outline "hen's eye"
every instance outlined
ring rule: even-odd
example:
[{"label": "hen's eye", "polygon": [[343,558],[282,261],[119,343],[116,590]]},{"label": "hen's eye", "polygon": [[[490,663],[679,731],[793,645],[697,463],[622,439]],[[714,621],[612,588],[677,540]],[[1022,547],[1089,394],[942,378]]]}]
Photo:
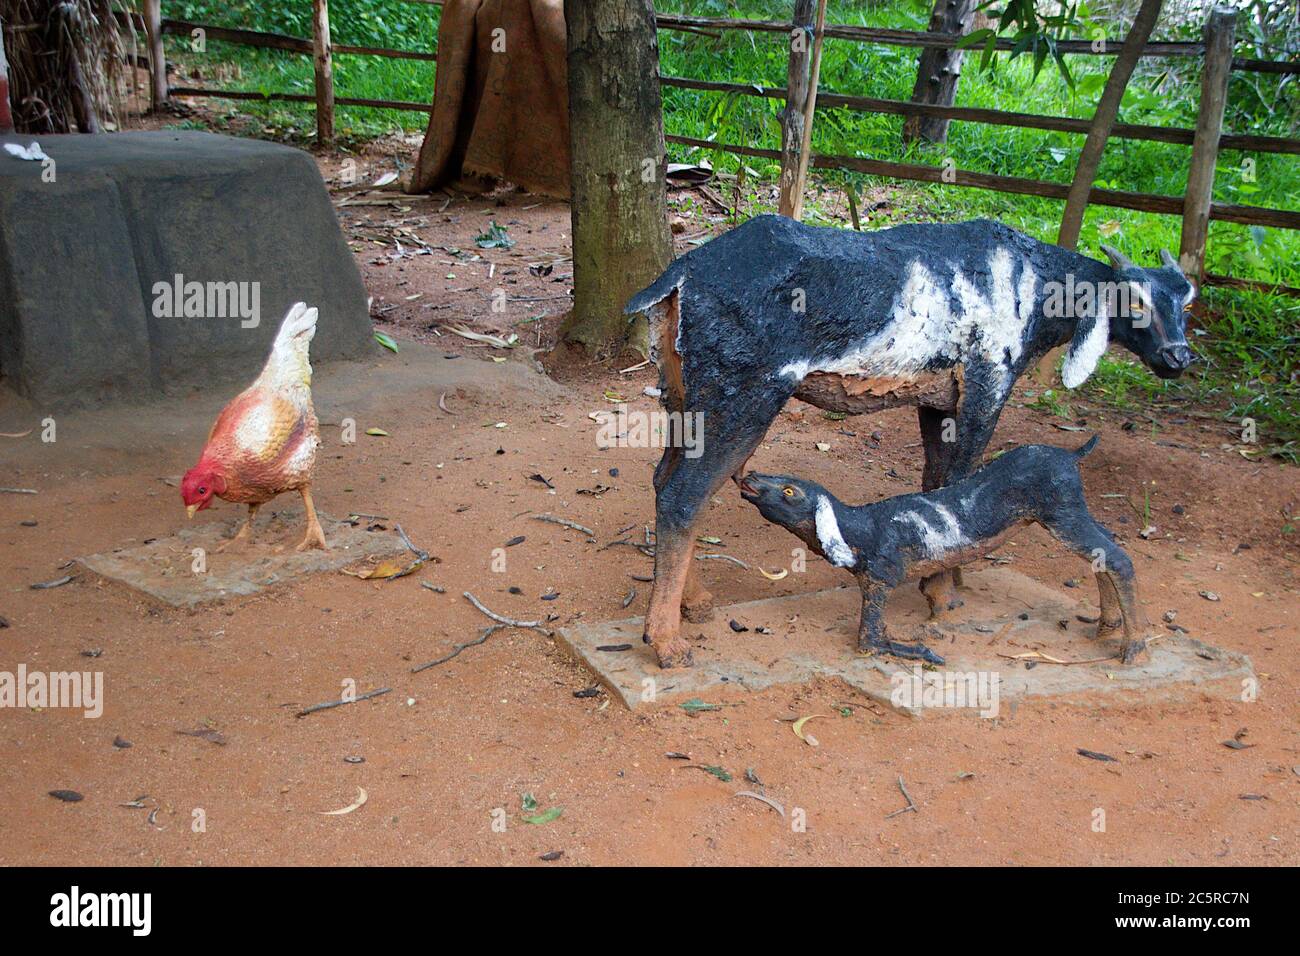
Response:
[{"label": "hen's eye", "polygon": [[783,495],[788,498],[792,498],[795,494],[795,489],[787,485],[783,490]]},{"label": "hen's eye", "polygon": [[198,493],[201,495],[208,493],[206,487],[200,486],[198,489]]}]

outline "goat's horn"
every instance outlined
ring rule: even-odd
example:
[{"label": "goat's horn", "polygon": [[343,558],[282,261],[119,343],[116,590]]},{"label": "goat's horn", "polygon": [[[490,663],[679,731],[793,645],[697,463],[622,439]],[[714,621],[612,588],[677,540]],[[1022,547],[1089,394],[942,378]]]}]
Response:
[{"label": "goat's horn", "polygon": [[1181,271],[1181,267],[1179,261],[1173,256],[1169,250],[1161,248],[1161,257],[1163,264],[1167,267],[1178,269]]},{"label": "goat's horn", "polygon": [[1128,269],[1134,267],[1134,263],[1122,253],[1113,247],[1105,244],[1101,244],[1100,248],[1109,258],[1113,267],[1118,270]]}]

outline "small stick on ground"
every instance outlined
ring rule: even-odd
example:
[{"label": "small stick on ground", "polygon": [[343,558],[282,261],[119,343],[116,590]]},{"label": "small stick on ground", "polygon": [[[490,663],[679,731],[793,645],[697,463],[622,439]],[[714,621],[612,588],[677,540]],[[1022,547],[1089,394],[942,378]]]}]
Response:
[{"label": "small stick on ground", "polygon": [[0,487],[0,493],[27,494],[34,495],[39,493],[36,489],[32,489],[12,487]]},{"label": "small stick on ground", "polygon": [[481,612],[494,621],[505,626],[534,629],[548,636],[552,635],[551,631],[543,627],[541,621],[522,621],[506,617],[489,610],[471,593],[467,591],[462,594],[469,601]]},{"label": "small stick on ground", "polygon": [[537,515],[532,515],[533,519],[558,525],[582,532],[588,536],[594,538],[596,534],[592,530],[578,523],[561,518],[548,514],[541,514]]},{"label": "small stick on ground", "polygon": [[902,794],[907,801],[907,806],[886,815],[886,819],[888,819],[909,811],[919,814],[919,811],[912,797],[906,787],[902,776],[900,775],[897,780],[898,786]]},{"label": "small stick on ground", "polygon": [[750,566],[743,561],[732,556],[718,553],[702,553],[695,556],[699,560],[721,560],[728,561],[737,565],[746,570],[751,570]]},{"label": "small stick on ground", "polygon": [[465,649],[485,643],[492,634],[507,626],[503,624],[488,625],[477,639],[461,644],[455,645],[454,650],[443,657],[412,668],[411,673],[418,673],[447,662],[459,655]]},{"label": "small stick on ground", "polygon": [[384,687],[350,699],[343,699],[316,704],[298,711],[295,716],[300,718],[316,712],[322,711],[374,698],[391,692],[392,687]]}]

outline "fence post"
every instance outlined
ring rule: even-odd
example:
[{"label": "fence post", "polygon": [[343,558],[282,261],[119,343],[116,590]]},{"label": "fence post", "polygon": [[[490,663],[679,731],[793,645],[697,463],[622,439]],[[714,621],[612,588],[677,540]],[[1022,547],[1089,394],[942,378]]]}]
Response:
[{"label": "fence post", "polygon": [[151,102],[152,110],[157,111],[167,101],[169,94],[162,30],[161,0],[144,0],[145,24],[149,55]]},{"label": "fence post", "polygon": [[313,49],[314,57],[317,136],[318,146],[332,148],[334,144],[334,96],[332,76],[332,54],[328,10],[328,0],[313,0]]},{"label": "fence post", "polygon": [[791,31],[789,36],[790,46],[786,105],[782,118],[782,142],[781,147],[778,212],[787,217],[794,216],[797,172],[803,136],[803,114],[809,87],[809,66],[813,35],[813,22],[814,0],[795,0]]},{"label": "fence post", "polygon": [[1180,264],[1185,273],[1199,281],[1203,275],[1209,216],[1219,144],[1226,104],[1233,52],[1236,10],[1217,5],[1212,9],[1204,29],[1204,54],[1201,96],[1191,153],[1180,243]]}]

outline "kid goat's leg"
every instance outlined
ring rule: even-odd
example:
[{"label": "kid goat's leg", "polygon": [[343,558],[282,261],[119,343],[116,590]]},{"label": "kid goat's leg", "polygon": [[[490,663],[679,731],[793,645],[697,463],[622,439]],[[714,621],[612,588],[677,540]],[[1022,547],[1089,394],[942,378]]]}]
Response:
[{"label": "kid goat's leg", "polygon": [[1124,664],[1132,663],[1145,648],[1145,619],[1137,600],[1135,576],[1131,561],[1106,530],[1086,512],[1054,523],[1053,533],[1093,566],[1099,590],[1100,609],[1097,640],[1105,640],[1118,631],[1122,631],[1121,660]]},{"label": "kid goat's leg", "polygon": [[908,644],[895,642],[888,639],[884,619],[884,610],[890,587],[864,573],[857,576],[862,593],[862,608],[857,648],[860,653],[884,653],[907,659],[917,659],[938,665],[944,664],[944,659],[921,643]]}]

